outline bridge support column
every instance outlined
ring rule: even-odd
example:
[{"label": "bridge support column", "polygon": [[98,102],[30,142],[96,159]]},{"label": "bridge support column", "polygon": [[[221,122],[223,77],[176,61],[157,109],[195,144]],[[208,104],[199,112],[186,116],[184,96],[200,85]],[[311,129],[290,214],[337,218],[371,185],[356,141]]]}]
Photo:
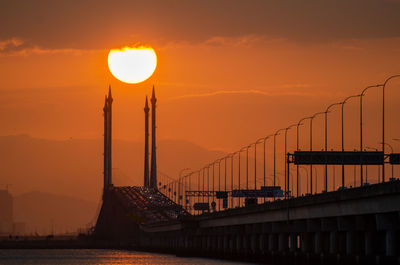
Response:
[{"label": "bridge support column", "polygon": [[276,251],[277,247],[277,235],[275,234],[269,234],[268,239],[268,249],[271,253],[272,252]]},{"label": "bridge support column", "polygon": [[207,237],[209,236],[202,236],[201,244],[201,248],[204,252],[207,248]]},{"label": "bridge support column", "polygon": [[251,253],[254,254],[258,252],[258,240],[257,242],[258,236],[256,234],[252,234],[251,237],[251,243],[250,245],[251,249]]},{"label": "bridge support column", "polygon": [[217,252],[223,252],[223,236],[219,235],[217,237]]},{"label": "bridge support column", "polygon": [[320,232],[316,232],[314,235],[314,253],[316,254],[320,254],[322,251],[322,244],[323,242],[322,237],[322,233]]},{"label": "bridge support column", "polygon": [[229,253],[229,237],[228,235],[224,235],[223,238],[223,252],[226,253],[224,254]]},{"label": "bridge support column", "polygon": [[241,253],[242,247],[242,236],[240,235],[236,235],[236,253],[239,254]]},{"label": "bridge support column", "polygon": [[364,235],[364,242],[365,256],[372,256],[374,252],[373,246],[373,242],[374,238],[373,232],[369,231],[366,231]]},{"label": "bridge support column", "polygon": [[280,233],[279,236],[279,252],[283,252],[287,251],[288,247],[288,234],[284,233]]},{"label": "bridge support column", "polygon": [[289,235],[289,246],[290,244],[289,248],[290,252],[295,252],[297,249],[297,235],[292,233],[292,234]]},{"label": "bridge support column", "polygon": [[242,237],[242,241],[243,251],[244,253],[248,254],[249,250],[249,236],[246,234],[245,233]]},{"label": "bridge support column", "polygon": [[261,254],[265,254],[267,245],[267,235],[265,234],[260,234],[259,239],[259,249],[261,253]]},{"label": "bridge support column", "polygon": [[346,254],[348,255],[352,255],[354,254],[355,244],[354,239],[355,237],[355,233],[352,231],[347,231],[346,234]]},{"label": "bridge support column", "polygon": [[386,256],[396,256],[397,254],[396,238],[396,234],[394,230],[387,230],[386,233],[385,237],[386,249]]},{"label": "bridge support column", "polygon": [[302,234],[301,239],[301,251],[304,253],[310,252],[311,250],[311,234],[306,232]]},{"label": "bridge support column", "polygon": [[329,235],[329,253],[332,254],[337,254],[338,250],[338,232],[334,231],[331,231]]}]

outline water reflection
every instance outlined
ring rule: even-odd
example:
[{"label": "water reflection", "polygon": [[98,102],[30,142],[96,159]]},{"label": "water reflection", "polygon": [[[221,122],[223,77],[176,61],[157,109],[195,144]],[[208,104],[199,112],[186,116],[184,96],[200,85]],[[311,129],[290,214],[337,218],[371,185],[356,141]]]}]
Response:
[{"label": "water reflection", "polygon": [[183,258],[172,255],[158,254],[141,252],[117,250],[99,250],[85,249],[73,250],[69,249],[61,250],[57,249],[35,250],[30,249],[26,250],[13,249],[11,250],[0,250],[0,264],[9,265],[32,264],[41,264],[45,265],[50,264],[58,264],[62,265],[69,264],[85,265],[94,264],[99,264],[103,265],[116,264],[137,265],[158,264],[162,265],[167,264],[174,264],[178,265],[189,264],[204,264],[208,265],[225,264],[247,264],[245,263],[237,263],[233,262],[198,258]]}]

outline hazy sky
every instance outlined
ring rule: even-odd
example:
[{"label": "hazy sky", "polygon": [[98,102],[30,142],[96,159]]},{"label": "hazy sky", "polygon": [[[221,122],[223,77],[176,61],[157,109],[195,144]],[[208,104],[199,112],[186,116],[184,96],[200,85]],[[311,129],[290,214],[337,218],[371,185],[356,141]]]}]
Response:
[{"label": "hazy sky", "polygon": [[[345,96],[358,93],[365,86],[381,82],[389,75],[400,72],[400,1],[367,0],[323,1],[127,1],[10,1],[0,0],[0,107],[1,135],[27,133],[37,137],[63,139],[72,138],[99,138],[102,134],[102,103],[108,84],[112,84],[114,97],[114,137],[142,141],[144,96],[155,84],[158,97],[158,136],[162,138],[187,140],[203,146],[230,151],[297,121],[302,117],[324,109],[328,103],[339,101]],[[155,49],[158,56],[158,67],[154,75],[143,84],[129,85],[116,80],[108,71],[107,62],[108,50],[138,43],[149,45]],[[376,100],[378,93],[373,91],[369,100],[378,107],[372,113],[379,109]],[[395,102],[390,113],[399,112]]]}]

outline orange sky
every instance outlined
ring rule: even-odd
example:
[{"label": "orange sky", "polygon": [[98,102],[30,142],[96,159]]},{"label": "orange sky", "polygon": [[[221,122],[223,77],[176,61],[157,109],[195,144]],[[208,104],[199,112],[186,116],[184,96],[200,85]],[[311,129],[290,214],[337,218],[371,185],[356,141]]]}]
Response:
[{"label": "orange sky", "polygon": [[[298,122],[301,118],[324,110],[329,104],[342,101],[344,97],[360,93],[364,87],[382,82],[391,74],[400,74],[400,0],[285,0],[281,1],[263,0],[204,0],[200,1],[168,0],[141,1],[137,0],[87,0],[83,1],[51,0],[0,0],[0,125],[0,185],[11,184],[11,192],[16,195],[34,190],[71,196],[95,202],[101,198],[102,184],[102,148],[104,95],[111,83],[113,96],[113,175],[115,185],[141,185],[143,177],[144,99],[150,94],[152,85],[156,86],[157,106],[158,165],[160,180],[164,184],[169,181],[165,174],[177,179],[182,167],[195,169],[228,152],[234,151],[278,130]],[[140,84],[125,84],[114,78],[108,70],[107,57],[110,49],[140,44],[153,47],[158,57],[158,65],[152,77]],[[381,89],[372,89],[365,95],[364,124],[364,147],[381,147]],[[400,131],[397,115],[400,111],[400,77],[389,84],[386,94],[386,142],[400,152]],[[345,106],[345,150],[359,149],[359,126],[358,99],[352,99]],[[334,107],[329,115],[329,149],[340,150],[340,107]],[[277,184],[282,186],[284,167],[283,136],[277,136]],[[323,116],[314,119],[313,150],[323,150]],[[300,150],[309,149],[309,123],[305,122],[300,131]],[[272,185],[272,141],[267,142],[267,185]],[[329,185],[339,186],[339,168],[329,166]],[[323,168],[314,165],[316,188],[322,190]],[[352,185],[357,168],[349,165],[346,169],[346,185]],[[257,177],[259,186],[263,180],[260,157],[262,148],[257,147]],[[295,150],[295,129],[288,132],[288,151]],[[377,182],[377,166],[368,168],[370,184]],[[301,170],[301,193],[306,193],[306,172]],[[395,167],[395,177],[399,176],[400,168]],[[254,173],[251,162],[249,171]],[[20,134],[33,136],[9,136]]]},{"label": "orange sky", "polygon": [[[345,96],[357,93],[365,86],[383,81],[385,77],[400,71],[400,32],[398,28],[400,5],[399,1],[332,1],[322,4],[316,1],[301,5],[295,1],[256,1],[251,4],[244,1],[205,1],[200,3],[180,1],[152,1],[144,3],[133,1],[116,1],[112,6],[106,1],[85,1],[79,4],[66,1],[18,1],[5,1],[0,12],[1,33],[0,38],[0,105],[1,135],[26,133],[37,137],[57,139],[78,138],[99,138],[102,134],[102,103],[108,84],[112,85],[114,97],[114,138],[142,141],[144,96],[150,92],[151,85],[155,84],[158,97],[158,136],[162,139],[183,139],[210,148],[230,151],[322,109],[329,103],[339,101]],[[122,83],[111,76],[106,64],[108,50],[136,43],[142,43],[152,46],[158,54],[158,66],[154,75],[144,83],[132,85]],[[398,110],[398,105],[394,103],[391,110],[395,114]]]}]

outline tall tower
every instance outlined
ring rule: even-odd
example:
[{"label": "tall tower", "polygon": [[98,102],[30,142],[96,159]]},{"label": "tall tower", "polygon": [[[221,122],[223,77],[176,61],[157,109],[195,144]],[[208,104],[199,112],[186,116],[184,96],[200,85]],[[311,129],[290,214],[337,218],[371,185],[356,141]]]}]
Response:
[{"label": "tall tower", "polygon": [[103,109],[104,121],[104,150],[103,154],[104,158],[104,168],[103,172],[104,176],[104,190],[106,190],[108,183],[109,178],[108,177],[108,113],[107,98],[107,94],[105,97],[105,101]]},{"label": "tall tower", "polygon": [[151,163],[151,168],[150,187],[156,189],[157,189],[157,176],[156,155],[156,102],[157,100],[155,96],[154,85],[153,87],[151,100],[152,108],[152,142]]},{"label": "tall tower", "polygon": [[108,124],[107,129],[107,143],[108,148],[107,152],[108,156],[108,161],[107,165],[108,173],[108,185],[112,185],[112,105],[113,99],[111,93],[111,87],[109,84],[109,89],[107,101],[107,115],[108,113],[107,120]]},{"label": "tall tower", "polygon": [[144,110],[145,114],[145,150],[144,169],[144,187],[149,187],[149,177],[150,179],[149,172],[149,112],[148,99],[146,95],[146,97]]}]

